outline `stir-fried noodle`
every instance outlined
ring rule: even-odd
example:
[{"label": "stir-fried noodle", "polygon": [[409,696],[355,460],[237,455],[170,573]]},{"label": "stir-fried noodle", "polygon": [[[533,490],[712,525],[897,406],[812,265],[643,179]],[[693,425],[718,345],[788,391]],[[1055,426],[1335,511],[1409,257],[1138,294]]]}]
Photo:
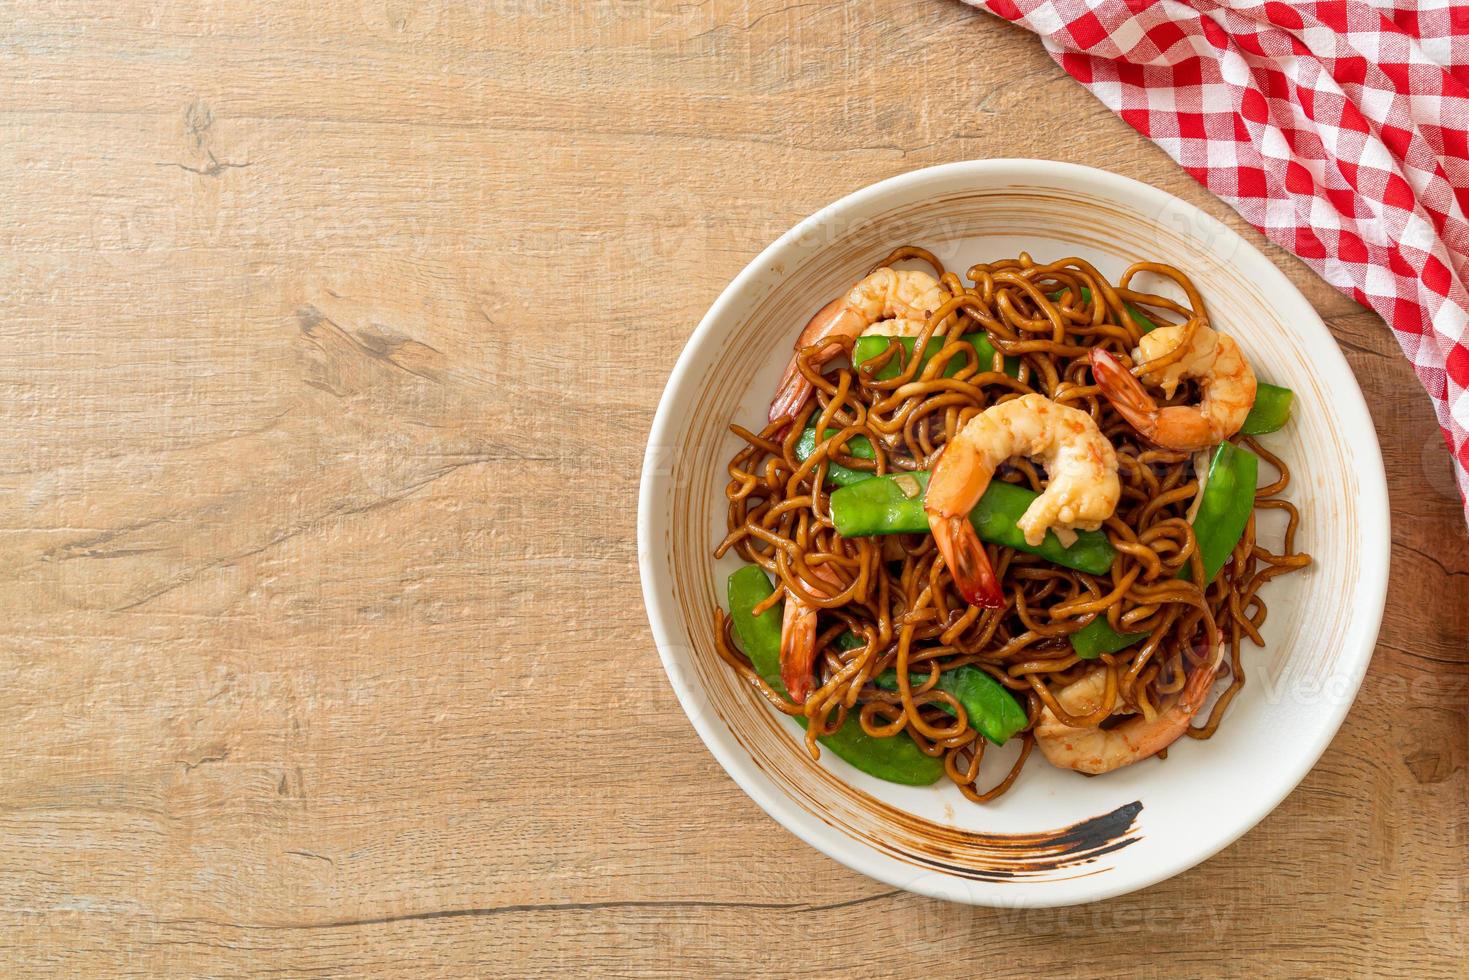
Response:
[{"label": "stir-fried noodle", "polygon": [[[819,610],[814,692],[799,705],[763,681],[729,635],[729,621],[719,612],[719,654],[781,711],[809,719],[805,737],[810,750],[855,713],[871,736],[913,739],[974,802],[993,800],[1012,785],[1035,745],[1033,729],[1046,708],[1062,725],[1106,729],[1127,714],[1153,719],[1177,699],[1188,677],[1223,646],[1227,687],[1186,733],[1208,739],[1247,679],[1240,658],[1244,638],[1258,644],[1268,609],[1259,592],[1270,579],[1303,567],[1311,560],[1294,548],[1298,513],[1283,495],[1291,481],[1287,466],[1250,437],[1235,437],[1280,474],[1256,493],[1255,508],[1285,510],[1289,526],[1273,550],[1257,539],[1254,516],[1217,579],[1206,584],[1189,511],[1201,489],[1194,454],[1160,449],[1141,437],[1100,393],[1087,358],[1095,346],[1126,359],[1143,333],[1128,306],[1163,324],[1208,325],[1199,292],[1180,271],[1145,261],[1130,267],[1115,286],[1079,257],[1038,265],[1029,256],[973,266],[962,280],[924,249],[905,246],[879,265],[917,259],[931,265],[949,299],[929,316],[917,343],[943,346],[924,368],[895,341],[880,358],[850,367],[852,338],[834,338],[798,354],[799,368],[816,390],[793,419],[778,419],[758,432],[731,426],[746,444],[728,463],[728,533],[715,554],[733,551],[769,572],[777,586],[769,605],[789,596]],[[1118,554],[1108,574],[1092,575],[1001,545],[985,545],[1005,598],[1003,608],[979,608],[961,598],[929,533],[844,538],[833,528],[826,475],[830,463],[881,474],[932,468],[940,452],[971,417],[1000,401],[1031,391],[1088,413],[1116,450],[1122,497],[1102,529]],[[942,672],[976,666],[1009,689],[1029,713],[1020,756],[1008,773],[987,788],[978,784],[986,740],[967,722],[954,695],[936,687]],[[1130,647],[1089,660],[1079,659],[1067,638],[1100,616],[1118,633],[1147,635]],[[1058,699],[1059,691],[1095,671],[1105,671],[1106,692],[1089,715],[1072,716]],[[1047,475],[1026,459],[1012,459],[994,477],[1041,491]],[[1142,272],[1164,277],[1179,285],[1184,303],[1132,287]],[[797,456],[797,439],[814,418],[825,437],[804,462]],[[983,332],[998,351],[993,363],[979,363],[974,348],[956,338]],[[914,680],[887,691],[871,682],[889,668]],[[848,443],[859,435],[871,441],[874,459],[851,456]],[[849,357],[814,368],[810,361],[833,344]],[[1186,383],[1166,405],[1198,401],[1197,389]],[[1018,378],[1003,372],[1000,355],[1019,357]],[[898,376],[878,381],[875,376],[889,362],[903,364]],[[837,643],[848,632],[860,643]]]}]

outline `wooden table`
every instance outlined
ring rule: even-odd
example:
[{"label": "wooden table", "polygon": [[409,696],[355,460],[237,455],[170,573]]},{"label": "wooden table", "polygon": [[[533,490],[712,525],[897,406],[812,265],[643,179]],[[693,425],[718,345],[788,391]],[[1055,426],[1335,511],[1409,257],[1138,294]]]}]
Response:
[{"label": "wooden table", "polygon": [[[1469,650],[1469,543],[1430,406],[1384,325],[1255,233],[1053,65],[1033,37],[946,0],[562,4],[477,0],[328,0],[298,4],[7,2],[0,90],[0,544],[0,957],[13,973],[343,974],[383,970],[516,975],[972,974],[1131,976],[1137,971],[1453,975],[1469,953]],[[846,870],[788,835],[746,798],[697,740],[662,676],[639,598],[633,519],[642,445],[663,380],[700,313],[754,253],[803,214],[873,180],[934,163],[1002,154],[1096,163],[1169,189],[1240,230],[1290,273],[1331,325],[1371,401],[1391,483],[1394,553],[1386,622],[1362,695],[1321,764],[1264,824],[1202,867],[1142,893],[1082,909],[1019,913],[949,906],[889,889]]]}]

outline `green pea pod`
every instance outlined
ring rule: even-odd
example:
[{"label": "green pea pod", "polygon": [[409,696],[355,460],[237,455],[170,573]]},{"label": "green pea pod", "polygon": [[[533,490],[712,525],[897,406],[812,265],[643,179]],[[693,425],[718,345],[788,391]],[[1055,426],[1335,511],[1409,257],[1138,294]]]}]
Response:
[{"label": "green pea pod", "polygon": [[[887,380],[897,377],[900,372],[900,365],[909,363],[912,358],[917,338],[868,335],[857,338],[851,359],[858,365],[886,353],[890,341],[896,341],[904,347],[905,355],[901,360],[894,356],[873,375],[876,380]],[[963,334],[959,339],[975,348],[982,370],[988,370],[997,351],[984,333]],[[919,373],[944,346],[943,338],[932,338],[925,345],[920,361]],[[949,359],[943,377],[952,377],[969,363],[965,356],[956,356]],[[1004,357],[1003,372],[1013,377],[1018,377],[1019,359],[1014,357]]]},{"label": "green pea pod", "polygon": [[[1131,304],[1124,304],[1126,310],[1132,320],[1145,332],[1147,332],[1157,328],[1158,324]],[[1082,292],[1087,295],[1090,291],[1084,288]]]},{"label": "green pea pod", "polygon": [[[1204,567],[1205,581],[1212,582],[1238,543],[1254,507],[1259,458],[1247,450],[1226,442],[1218,446],[1211,460],[1205,487],[1193,524],[1197,544]],[[1094,659],[1104,653],[1117,652],[1146,638],[1147,633],[1120,634],[1113,630],[1105,618],[1100,616],[1081,630],[1071,635],[1070,641],[1076,654],[1083,659]],[[1191,563],[1180,568],[1178,577],[1185,578],[1191,574]]]},{"label": "green pea pod", "polygon": [[[1026,727],[1028,720],[1026,712],[1004,686],[982,670],[968,665],[942,672],[936,687],[953,695],[964,708],[970,725],[995,744],[1002,744]],[[875,686],[893,692],[899,688],[896,671],[887,670],[874,679]],[[927,678],[927,674],[910,672],[911,684],[922,684]],[[954,711],[946,705],[941,705],[942,709],[953,716]]]},{"label": "green pea pod", "polygon": [[1069,639],[1075,653],[1081,659],[1097,659],[1101,654],[1117,652],[1140,642],[1148,636],[1147,632],[1121,634],[1112,629],[1105,616],[1100,615],[1085,627],[1070,635]]},{"label": "green pea pod", "polygon": [[[902,533],[925,533],[930,529],[922,503],[930,475],[926,470],[867,479],[835,490],[830,497],[832,517],[838,532],[846,537]],[[1079,532],[1076,541],[1068,548],[1050,531],[1040,546],[1030,547],[1016,523],[1037,495],[1027,488],[997,481],[991,483],[969,517],[981,539],[1042,556],[1063,566],[1099,575],[1109,571],[1116,553],[1102,532]]]},{"label": "green pea pod", "polygon": [[[906,734],[877,739],[866,732],[853,711],[835,733],[821,738],[819,742],[853,767],[885,781],[905,785],[923,786],[935,783],[943,774],[943,762],[922,753]],[[794,719],[805,728],[806,720],[802,715]]]},{"label": "green pea pod", "polygon": [[[852,469],[830,460],[827,467],[827,482],[836,486],[843,486],[869,479],[874,475],[872,472]],[[804,462],[816,449],[816,425],[814,417],[797,441],[796,450],[797,458]],[[875,459],[875,454],[872,445],[866,437],[858,435],[850,439],[846,445],[846,452],[853,457],[865,459]]]},{"label": "green pea pod", "polygon": [[1293,400],[1293,392],[1289,389],[1262,382],[1258,383],[1255,401],[1240,430],[1243,435],[1258,435],[1276,431],[1283,427],[1289,418]]},{"label": "green pea pod", "polygon": [[[1259,458],[1246,449],[1225,442],[1220,444],[1211,460],[1206,484],[1193,524],[1196,539],[1204,567],[1204,582],[1212,582],[1230,556],[1240,539],[1254,509]],[[1187,564],[1180,572],[1180,577],[1187,577],[1190,573]]]},{"label": "green pea pod", "polygon": [[[780,646],[781,608],[779,603],[759,616],[752,615],[754,607],[773,593],[774,588],[763,570],[756,565],[747,565],[733,572],[727,581],[727,597],[734,635],[759,675],[772,687],[784,695],[788,694],[780,678],[779,650]],[[881,779],[906,785],[931,785],[943,775],[943,761],[924,755],[910,738],[901,734],[891,738],[875,738],[864,732],[855,713],[849,713],[842,727],[836,732],[818,741],[855,768]],[[805,729],[809,721],[802,715],[793,719]]]},{"label": "green pea pod", "polygon": [[756,617],[752,610],[775,591],[765,571],[756,565],[745,565],[731,574],[727,581],[727,598],[733,633],[740,647],[750,658],[756,672],[771,686],[784,691],[780,676],[779,652],[782,623],[781,607],[778,603]]}]

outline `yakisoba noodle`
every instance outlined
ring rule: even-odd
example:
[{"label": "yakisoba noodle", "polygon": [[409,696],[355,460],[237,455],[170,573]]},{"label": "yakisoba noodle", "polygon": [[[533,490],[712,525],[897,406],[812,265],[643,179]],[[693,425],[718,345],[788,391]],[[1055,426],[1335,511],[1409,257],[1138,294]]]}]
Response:
[{"label": "yakisoba noodle", "polygon": [[[854,339],[837,338],[797,354],[797,365],[816,393],[789,419],[777,419],[758,432],[731,426],[746,444],[729,462],[727,533],[715,556],[731,551],[768,572],[777,586],[767,605],[795,599],[819,610],[812,694],[799,705],[762,680],[730,635],[730,621],[718,612],[719,654],[784,714],[805,716],[809,751],[855,713],[869,736],[911,739],[973,801],[986,803],[1008,790],[1029,758],[1042,712],[1078,729],[1106,727],[1128,714],[1150,719],[1178,698],[1188,675],[1224,644],[1226,688],[1186,733],[1208,739],[1247,678],[1239,656],[1244,638],[1259,644],[1267,609],[1259,591],[1270,579],[1308,565],[1310,558],[1294,549],[1299,513],[1283,496],[1290,482],[1288,466],[1249,437],[1235,438],[1278,472],[1278,478],[1255,492],[1255,508],[1286,511],[1288,526],[1274,550],[1257,540],[1253,514],[1223,571],[1207,584],[1189,512],[1201,490],[1193,455],[1152,446],[1121,416],[1094,384],[1088,357],[1096,347],[1127,358],[1143,333],[1127,306],[1190,331],[1208,323],[1199,291],[1178,269],[1157,262],[1136,263],[1114,285],[1079,257],[1038,265],[1027,255],[971,267],[964,282],[924,249],[904,246],[878,266],[916,259],[931,265],[948,298],[927,317],[916,345],[944,346],[925,367],[895,344],[859,370],[829,355],[851,355]],[[992,544],[985,547],[1005,597],[1003,608],[983,609],[960,597],[929,533],[843,538],[833,526],[826,476],[830,464],[882,474],[932,468],[944,447],[971,417],[1002,400],[1031,391],[1089,414],[1115,449],[1122,494],[1102,529],[1118,554],[1108,574],[1095,575],[1060,566],[1034,554]],[[966,666],[979,668],[1011,692],[1029,715],[1019,758],[1007,773],[979,778],[986,742],[964,716],[953,694],[936,687],[941,674]],[[1116,632],[1148,635],[1125,650],[1080,660],[1067,637],[1102,616]],[[1089,715],[1070,715],[1056,695],[1094,671],[1105,671],[1106,692]],[[994,477],[1042,491],[1046,476],[1026,459],[1015,459]],[[1132,288],[1143,272],[1176,282],[1184,302]],[[979,363],[972,346],[947,339],[983,331],[999,353],[992,363]],[[797,454],[797,440],[814,418],[824,436],[804,462]],[[889,668],[914,680],[896,690],[879,689],[872,681]],[[847,446],[858,435],[871,441],[874,459],[855,458]],[[908,361],[896,377],[878,381],[874,375],[895,358]],[[1165,405],[1198,401],[1198,391],[1186,383]],[[1000,355],[1020,358],[1015,378],[1001,370]],[[850,650],[836,641],[848,632],[861,643]]]}]

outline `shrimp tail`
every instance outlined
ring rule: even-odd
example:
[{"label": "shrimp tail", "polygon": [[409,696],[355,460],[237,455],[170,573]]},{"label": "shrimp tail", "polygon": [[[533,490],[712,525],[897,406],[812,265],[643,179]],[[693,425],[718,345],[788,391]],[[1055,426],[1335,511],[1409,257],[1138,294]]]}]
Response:
[{"label": "shrimp tail", "polygon": [[804,704],[811,692],[813,685],[817,616],[816,611],[789,596],[784,607],[779,658],[781,679],[795,704]]},{"label": "shrimp tail", "polygon": [[934,536],[959,592],[970,604],[984,608],[1001,608],[1004,604],[1003,592],[983,546],[972,524],[963,515],[934,518],[931,523]]},{"label": "shrimp tail", "polygon": [[1210,662],[1197,668],[1189,677],[1180,697],[1179,705],[1190,716],[1196,713],[1203,705],[1218,675],[1219,668],[1222,662],[1222,641],[1210,651],[1211,657]]},{"label": "shrimp tail", "polygon": [[805,378],[799,370],[796,360],[792,359],[788,365],[769,408],[768,420],[772,422],[782,418],[793,418],[810,396],[814,389],[810,381]]},{"label": "shrimp tail", "polygon": [[1112,354],[1099,348],[1093,348],[1090,353],[1090,362],[1095,380],[1102,393],[1119,413],[1139,432],[1150,437],[1156,431],[1159,406],[1142,385]]},{"label": "shrimp tail", "polygon": [[[783,612],[781,637],[779,654],[781,679],[795,704],[804,704],[816,686],[813,681],[818,629],[818,610],[802,601],[788,590]],[[816,589],[816,593],[829,596],[835,595],[843,589],[843,582],[827,565],[817,565],[810,570],[823,584]]]},{"label": "shrimp tail", "polygon": [[[797,339],[794,352],[787,365],[770,406],[768,418],[772,422],[784,417],[794,417],[811,395],[814,387],[801,371],[799,365],[799,354],[802,349],[814,345],[831,336],[857,336],[866,324],[852,314],[845,294],[830,302],[813,316]],[[809,358],[811,366],[819,366],[834,358],[838,349],[829,345]]]}]

